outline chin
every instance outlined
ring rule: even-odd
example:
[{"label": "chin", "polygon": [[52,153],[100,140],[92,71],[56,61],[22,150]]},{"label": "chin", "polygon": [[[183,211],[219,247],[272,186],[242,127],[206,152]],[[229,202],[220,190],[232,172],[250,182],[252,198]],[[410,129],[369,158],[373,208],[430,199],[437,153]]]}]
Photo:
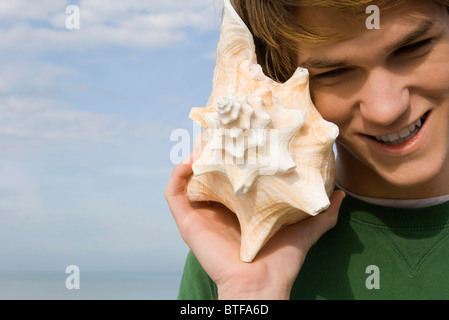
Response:
[{"label": "chin", "polygon": [[428,197],[428,192],[434,192],[441,189],[445,184],[446,177],[442,163],[439,165],[433,159],[433,163],[428,163],[412,166],[400,166],[391,171],[385,172],[377,172],[391,189],[397,195],[403,197],[416,197],[421,194],[421,197]]}]

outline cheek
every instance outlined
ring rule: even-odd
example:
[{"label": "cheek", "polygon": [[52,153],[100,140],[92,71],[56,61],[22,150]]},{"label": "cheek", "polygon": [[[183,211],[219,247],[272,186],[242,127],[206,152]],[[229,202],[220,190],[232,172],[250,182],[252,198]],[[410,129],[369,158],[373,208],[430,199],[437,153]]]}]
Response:
[{"label": "cheek", "polygon": [[317,109],[324,119],[335,124],[339,127],[340,131],[340,135],[342,135],[344,130],[347,128],[351,119],[353,111],[351,107],[351,103],[349,99],[333,93],[331,92],[315,92],[311,91],[312,99]]},{"label": "cheek", "polygon": [[447,99],[449,96],[449,46],[449,38],[448,40],[435,49],[435,54],[430,57],[414,74],[414,78],[418,84],[416,87],[419,94],[419,88],[423,88],[424,92],[427,93],[435,98],[442,99],[442,98]]},{"label": "cheek", "polygon": [[446,63],[442,64],[438,67],[437,66],[428,72],[428,79],[429,83],[433,84],[430,89],[441,99],[447,99],[449,96],[449,70],[448,66],[449,60],[449,51],[448,56]]}]

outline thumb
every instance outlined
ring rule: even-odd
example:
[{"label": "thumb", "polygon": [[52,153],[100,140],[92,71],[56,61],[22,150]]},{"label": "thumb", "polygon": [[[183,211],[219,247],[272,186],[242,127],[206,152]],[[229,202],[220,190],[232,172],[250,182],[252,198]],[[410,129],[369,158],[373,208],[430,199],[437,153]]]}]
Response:
[{"label": "thumb", "polygon": [[302,239],[307,243],[307,247],[308,249],[326,232],[332,228],[336,225],[341,204],[346,195],[343,191],[337,190],[331,195],[330,200],[330,205],[327,209],[316,216],[303,220],[299,225],[302,230],[300,231],[303,235]]}]

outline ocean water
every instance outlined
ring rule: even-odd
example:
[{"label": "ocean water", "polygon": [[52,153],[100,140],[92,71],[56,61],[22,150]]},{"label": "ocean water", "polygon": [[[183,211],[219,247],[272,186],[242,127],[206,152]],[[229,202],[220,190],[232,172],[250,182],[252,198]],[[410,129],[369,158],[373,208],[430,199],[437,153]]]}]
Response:
[{"label": "ocean water", "polygon": [[79,289],[67,289],[66,284],[66,280],[70,275],[63,272],[2,272],[0,275],[0,300],[7,300],[115,300],[176,300],[181,277],[181,273],[167,273],[113,272],[81,272],[79,279]]}]

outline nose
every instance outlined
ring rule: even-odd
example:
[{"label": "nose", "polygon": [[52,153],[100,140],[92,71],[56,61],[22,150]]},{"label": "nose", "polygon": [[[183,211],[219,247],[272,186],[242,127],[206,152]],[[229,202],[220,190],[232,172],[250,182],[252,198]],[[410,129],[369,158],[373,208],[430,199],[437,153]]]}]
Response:
[{"label": "nose", "polygon": [[367,78],[360,92],[361,96],[360,101],[360,111],[364,120],[372,124],[385,126],[392,124],[403,116],[406,112],[410,110],[410,93],[404,79],[385,68],[377,68],[369,73]]}]

